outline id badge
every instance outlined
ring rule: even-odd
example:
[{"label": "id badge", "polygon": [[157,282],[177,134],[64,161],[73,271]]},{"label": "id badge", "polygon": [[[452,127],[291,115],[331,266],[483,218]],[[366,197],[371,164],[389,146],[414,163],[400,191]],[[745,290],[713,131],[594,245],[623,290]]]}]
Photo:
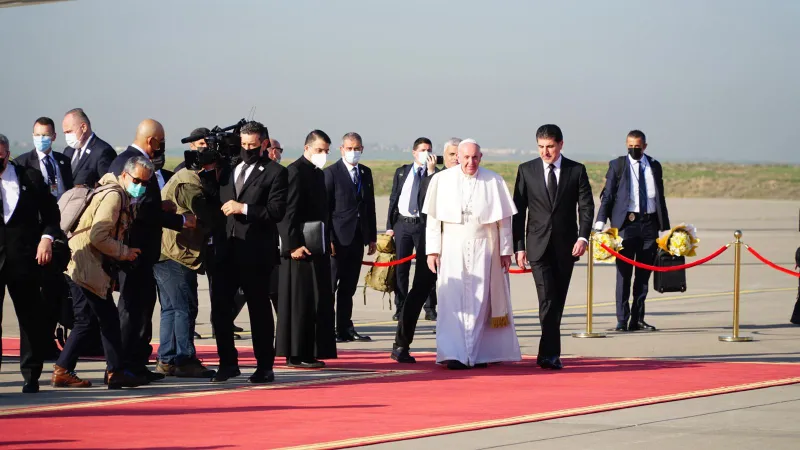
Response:
[{"label": "id badge", "polygon": [[55,184],[51,184],[50,187],[50,191],[52,195],[57,196],[58,194],[58,186]]}]

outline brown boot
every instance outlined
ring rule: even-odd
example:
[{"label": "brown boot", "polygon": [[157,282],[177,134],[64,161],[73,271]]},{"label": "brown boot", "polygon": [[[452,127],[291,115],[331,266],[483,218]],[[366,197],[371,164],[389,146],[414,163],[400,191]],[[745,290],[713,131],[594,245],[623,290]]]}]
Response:
[{"label": "brown boot", "polygon": [[216,374],[216,370],[209,369],[203,365],[200,360],[195,359],[186,361],[179,365],[175,366],[174,376],[188,378],[211,378]]},{"label": "brown boot", "polygon": [[54,387],[79,388],[84,388],[91,387],[91,383],[87,380],[83,380],[77,376],[77,374],[73,371],[69,371],[57,365],[54,365],[54,371],[52,377],[51,385]]},{"label": "brown boot", "polygon": [[108,372],[108,389],[132,388],[140,386],[148,383],[147,379],[142,376],[138,376],[128,371],[121,371]]}]

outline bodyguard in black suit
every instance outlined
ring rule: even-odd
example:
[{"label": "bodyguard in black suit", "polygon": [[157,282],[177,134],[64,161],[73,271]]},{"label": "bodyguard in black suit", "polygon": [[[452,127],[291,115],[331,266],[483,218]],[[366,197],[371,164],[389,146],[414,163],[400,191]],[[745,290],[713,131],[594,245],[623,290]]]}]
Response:
[{"label": "bodyguard in black suit", "polygon": [[[40,268],[52,260],[52,239],[60,230],[60,215],[55,199],[50,193],[39,172],[8,161],[10,156],[8,139],[0,134],[0,222],[0,323],[2,319],[2,299],[7,288],[12,299],[19,323],[21,341],[20,366],[24,380],[23,393],[34,393],[39,391],[38,381],[43,367],[42,350],[42,337],[48,335],[41,316],[42,300],[39,289]],[[2,339],[0,339],[0,352],[2,352]]]},{"label": "bodyguard in black suit", "polygon": [[[431,153],[432,145],[428,138],[420,137],[414,143],[412,152],[414,163],[403,165],[396,170],[393,180],[392,189],[390,197],[386,229],[386,233],[394,236],[397,255],[397,259],[402,259],[411,255],[416,248],[419,252],[420,238],[425,233],[420,216],[421,206],[418,201],[419,186],[422,179],[436,172],[435,165],[430,165],[428,157]],[[409,283],[410,262],[396,266],[396,281],[395,300],[396,312],[393,318],[398,321],[408,293]],[[433,289],[425,305],[427,320],[436,320],[436,294]]]},{"label": "bodyguard in black suit", "polygon": [[[627,134],[628,155],[610,161],[595,227],[599,232],[610,218],[611,227],[619,229],[623,247],[620,253],[629,258],[650,265],[654,263],[657,249],[656,240],[660,231],[671,229],[664,193],[662,164],[644,153],[647,146],[645,134],[637,129]],[[617,259],[616,301],[617,331],[656,330],[644,321],[646,296],[651,272],[644,269],[636,268],[633,280],[633,303],[631,308],[628,302],[631,292],[631,279],[634,272],[634,267]]]},{"label": "bodyguard in black suit", "polygon": [[333,291],[336,295],[336,318],[337,342],[345,342],[359,340],[369,341],[371,337],[357,334],[352,322],[353,296],[356,291],[361,269],[365,246],[369,247],[368,254],[373,255],[376,250],[377,232],[373,178],[370,168],[358,163],[363,151],[362,137],[356,133],[347,133],[342,139],[341,152],[342,158],[324,170],[325,180],[332,230],[333,255],[331,261],[331,278]]},{"label": "bodyguard in black suit", "polygon": [[[126,267],[119,273],[120,293],[118,305],[122,337],[122,351],[128,367],[137,375],[143,375],[151,381],[162,379],[165,375],[149,371],[147,367],[152,351],[152,318],[156,301],[156,285],[152,267],[160,259],[162,227],[180,231],[184,226],[193,228],[195,217],[188,214],[184,217],[165,210],[166,205],[162,205],[161,191],[152,176],[146,184],[146,192],[136,204],[137,212],[134,220],[129,229],[129,246],[141,249],[141,253],[138,259]],[[144,156],[151,160],[164,152],[165,138],[163,127],[159,122],[148,119],[138,125],[135,142],[118,156],[108,170],[118,176],[124,171],[125,164],[131,157]]]},{"label": "bodyguard in black suit", "polygon": [[[401,363],[413,363],[417,362],[409,353],[410,344],[412,343],[421,310],[426,299],[435,286],[437,275],[430,270],[427,263],[427,255],[425,249],[426,240],[424,231],[420,238],[417,254],[414,279],[398,322],[391,358]],[[458,165],[457,148],[461,140],[453,137],[444,147],[444,160],[445,168],[450,168]],[[420,184],[418,203],[422,208],[431,179],[439,172],[425,177]],[[421,214],[422,226],[425,230],[427,219],[427,214]],[[428,156],[435,161],[435,155]]]},{"label": "bodyguard in black suit", "polygon": [[269,143],[268,129],[260,123],[252,121],[241,127],[242,162],[236,165],[231,176],[220,186],[220,198],[223,204],[222,209],[227,218],[223,228],[215,233],[214,239],[216,271],[212,280],[212,319],[220,362],[219,369],[211,381],[221,382],[240,375],[237,351],[234,344],[233,317],[234,296],[239,289],[243,290],[250,317],[253,346],[257,367],[248,380],[254,384],[274,381],[274,321],[268,293],[270,274],[277,263],[279,257],[274,234],[275,224],[283,218],[286,210],[287,184],[287,170],[264,155]]},{"label": "bodyguard in black suit", "polygon": [[539,300],[539,314],[542,331],[537,362],[544,369],[561,369],[560,323],[575,262],[586,250],[591,229],[594,203],[587,173],[584,165],[562,157],[563,134],[557,125],[543,125],[537,131],[536,135],[540,158],[519,165],[514,191],[514,201],[518,212],[512,220],[514,243],[518,266],[524,267],[526,262],[530,262]]},{"label": "bodyguard in black suit", "polygon": [[118,155],[111,146],[93,133],[89,118],[80,107],[67,112],[62,122],[62,126],[68,146],[64,149],[64,154],[71,162],[71,171],[74,185],[80,185],[94,187],[105,174],[109,172],[110,165]]}]

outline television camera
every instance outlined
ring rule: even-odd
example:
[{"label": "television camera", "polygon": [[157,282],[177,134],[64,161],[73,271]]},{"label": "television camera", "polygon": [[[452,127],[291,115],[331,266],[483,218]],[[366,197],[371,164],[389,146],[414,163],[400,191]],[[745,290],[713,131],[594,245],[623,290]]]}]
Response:
[{"label": "television camera", "polygon": [[184,152],[185,167],[192,170],[200,170],[203,166],[216,162],[228,167],[235,166],[239,157],[241,146],[240,130],[248,122],[244,119],[233,125],[223,128],[216,126],[205,136],[192,136],[181,139],[181,143],[184,144],[204,139],[207,145],[207,149],[201,152],[193,150],[188,150]]}]

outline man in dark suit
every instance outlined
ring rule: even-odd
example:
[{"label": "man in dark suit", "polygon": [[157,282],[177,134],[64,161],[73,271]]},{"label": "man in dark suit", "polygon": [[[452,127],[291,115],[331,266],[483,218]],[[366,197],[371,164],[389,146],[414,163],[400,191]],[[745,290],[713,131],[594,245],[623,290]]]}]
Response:
[{"label": "man in dark suit", "polygon": [[518,213],[514,215],[512,223],[517,265],[524,269],[526,262],[530,262],[539,300],[539,314],[542,333],[537,360],[537,364],[544,369],[561,369],[560,324],[575,261],[586,251],[591,230],[594,203],[586,169],[583,165],[562,156],[563,136],[559,126],[550,124],[541,126],[537,131],[536,136],[540,157],[519,166],[514,189],[514,200]]},{"label": "man in dark suit", "polygon": [[[396,170],[393,180],[392,189],[390,197],[386,229],[386,234],[394,236],[397,258],[402,259],[411,255],[415,249],[419,249],[420,238],[425,233],[420,216],[421,206],[418,201],[418,193],[421,180],[427,175],[431,175],[436,172],[435,161],[431,164],[429,158],[433,146],[428,138],[420,137],[414,143],[412,150],[414,162],[400,167]],[[396,266],[396,280],[395,301],[396,311],[392,319],[399,320],[408,293],[409,285],[410,262]],[[432,290],[425,305],[426,315],[426,320],[436,320],[436,292]]]},{"label": "man in dark suit", "polygon": [[[39,287],[41,267],[51,262],[53,238],[60,230],[60,214],[55,200],[38,171],[9,162],[10,152],[8,139],[0,133],[0,212],[0,323],[2,319],[2,299],[7,288],[13,302],[20,329],[20,365],[24,383],[22,391],[27,394],[39,392],[39,379],[43,365],[41,344],[48,332],[40,315],[42,303]],[[0,335],[0,354],[2,351],[2,340]]]},{"label": "man in dark suit", "polygon": [[348,133],[343,136],[340,148],[342,158],[324,170],[325,182],[328,199],[330,222],[332,226],[332,244],[331,277],[333,292],[337,294],[336,305],[336,318],[337,342],[346,342],[358,340],[368,341],[372,338],[357,333],[352,322],[353,296],[356,291],[361,269],[361,263],[364,256],[364,246],[368,246],[368,255],[375,254],[377,237],[374,189],[371,169],[359,163],[363,150],[362,137],[357,133]]},{"label": "man in dark suit", "polygon": [[89,118],[81,108],[75,108],[66,113],[62,123],[63,132],[68,145],[64,150],[64,155],[71,160],[71,171],[74,185],[93,187],[99,182],[100,178],[108,172],[111,164],[118,155],[111,146],[93,133]]},{"label": "man in dark suit", "polygon": [[[147,368],[152,350],[150,343],[152,336],[152,318],[156,301],[156,285],[152,266],[159,261],[161,251],[162,227],[179,231],[184,227],[193,228],[197,219],[191,214],[180,215],[174,214],[175,205],[170,202],[162,203],[161,193],[157,183],[147,183],[145,193],[135,205],[137,214],[129,229],[129,246],[141,249],[141,254],[135,262],[126,266],[119,274],[120,295],[118,305],[122,338],[122,352],[129,368],[136,375],[144,376],[150,381],[162,380],[165,375],[151,371]],[[130,158],[142,156],[152,160],[164,152],[165,138],[163,126],[155,120],[147,119],[138,124],[135,141],[114,160],[108,170],[119,177],[124,170],[125,164]]]},{"label": "man in dark suit", "polygon": [[241,162],[235,166],[233,173],[219,186],[223,212],[227,218],[223,228],[216,231],[214,238],[216,271],[212,280],[212,320],[220,360],[219,369],[210,381],[222,382],[241,374],[238,364],[238,354],[234,344],[233,317],[234,296],[239,289],[243,290],[250,318],[253,346],[257,367],[248,380],[252,383],[266,383],[274,381],[274,322],[268,294],[270,273],[278,262],[277,238],[273,235],[276,225],[284,216],[286,209],[288,177],[286,169],[264,155],[269,143],[268,129],[258,122],[252,121],[241,127]]},{"label": "man in dark suit", "polygon": [[[425,301],[435,286],[437,275],[430,270],[427,263],[427,255],[425,249],[425,231],[420,236],[419,246],[417,250],[415,272],[412,286],[407,296],[406,301],[398,322],[391,358],[401,363],[416,363],[415,358],[410,355],[409,351],[415,332],[421,310]],[[444,164],[447,169],[458,165],[458,146],[462,140],[458,138],[451,138],[444,146]],[[425,177],[420,184],[418,203],[421,211],[431,179],[439,171]],[[426,226],[427,214],[421,214],[423,231]],[[437,157],[430,155],[434,162]]]},{"label": "man in dark suit", "polygon": [[[24,154],[14,159],[15,163],[40,172],[51,194],[58,200],[64,192],[73,187],[70,159],[60,153],[53,150],[52,145],[57,136],[53,119],[46,117],[39,117],[33,125],[33,132],[34,150]],[[41,292],[44,299],[44,307],[47,311],[46,330],[54,331],[60,319],[66,321],[62,317],[62,311],[71,312],[71,304],[67,304],[69,299],[68,288],[63,274],[59,271],[44,270],[42,274]],[[51,333],[43,336],[45,340],[43,358],[48,359],[54,359],[58,357],[59,351]]]},{"label": "man in dark suit", "polygon": [[[609,218],[612,227],[618,229],[623,240],[621,254],[642,263],[650,265],[654,263],[657,249],[656,240],[660,231],[671,229],[664,194],[662,166],[658,161],[644,153],[647,146],[645,134],[637,129],[629,132],[626,139],[628,155],[610,161],[595,227],[600,232]],[[654,327],[644,321],[646,299],[651,271],[636,267],[633,282],[633,304],[629,307],[629,299],[631,292],[631,279],[634,272],[634,267],[617,259],[616,299],[617,331],[635,331],[639,330],[656,331]]]}]

